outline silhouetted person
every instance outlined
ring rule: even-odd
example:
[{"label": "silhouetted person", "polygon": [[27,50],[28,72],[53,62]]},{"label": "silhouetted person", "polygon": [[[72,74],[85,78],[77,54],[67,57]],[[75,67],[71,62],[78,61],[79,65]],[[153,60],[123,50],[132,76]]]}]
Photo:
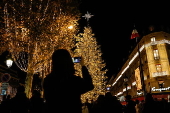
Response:
[{"label": "silhouetted person", "polygon": [[143,100],[142,99],[139,103],[139,113],[142,113],[145,101]]},{"label": "silhouetted person", "polygon": [[122,108],[122,104],[121,106],[120,100],[119,102],[115,96],[111,96],[113,95],[109,92],[108,91],[105,95],[104,105],[104,109],[105,113],[113,113],[114,110],[114,113],[123,113]]},{"label": "silhouetted person", "polygon": [[30,106],[30,104],[31,106],[30,101],[28,97],[26,97],[25,88],[24,86],[20,86],[17,88],[17,92],[15,96],[16,97],[11,98],[10,101],[10,106],[11,112],[9,113],[29,113]]},{"label": "silhouetted person", "polygon": [[45,99],[41,98],[41,93],[39,91],[35,90],[33,90],[32,97],[30,98],[31,104],[31,108],[29,113],[44,113],[44,112],[45,108],[44,110],[45,105],[44,100]]},{"label": "silhouetted person", "polygon": [[160,104],[159,108],[160,106],[160,111],[163,113],[168,113],[168,101],[166,101],[163,97],[161,101],[160,100]]},{"label": "silhouetted person", "polygon": [[105,113],[104,104],[105,99],[104,95],[99,95],[97,99],[94,103],[92,107],[92,113]]},{"label": "silhouetted person", "polygon": [[84,104],[83,102],[83,106],[88,108],[88,113],[92,113],[92,109],[91,111],[92,107],[92,103],[89,103],[89,100],[87,98]]},{"label": "silhouetted person", "polygon": [[158,107],[152,96],[152,94],[148,93],[147,93],[145,98],[145,102],[143,108],[143,112],[141,113],[158,113],[159,112],[157,108],[158,108]]},{"label": "silhouetted person", "polygon": [[92,81],[92,79],[87,69],[83,64],[83,57],[80,64],[82,65],[82,79],[80,76],[76,76],[75,73],[74,64],[72,60],[72,58],[69,52],[65,49],[59,49],[55,51],[52,56],[52,70],[50,74],[45,77],[43,86],[44,90],[44,95],[46,102],[47,109],[47,113],[52,113],[56,111],[58,111],[64,113],[82,113],[82,106],[81,99],[81,95],[93,89],[94,87]]},{"label": "silhouetted person", "polygon": [[126,97],[125,95],[126,103],[127,103],[125,109],[124,113],[136,113],[136,109],[135,108],[136,104],[135,101],[131,100],[131,95],[127,95]]},{"label": "silhouetted person", "polygon": [[1,107],[0,112],[5,113],[10,113],[9,104],[10,106],[10,95],[3,95],[3,101],[1,103]]},{"label": "silhouetted person", "polygon": [[135,105],[136,113],[139,113],[139,105],[140,101],[139,100],[135,100],[136,106]]}]

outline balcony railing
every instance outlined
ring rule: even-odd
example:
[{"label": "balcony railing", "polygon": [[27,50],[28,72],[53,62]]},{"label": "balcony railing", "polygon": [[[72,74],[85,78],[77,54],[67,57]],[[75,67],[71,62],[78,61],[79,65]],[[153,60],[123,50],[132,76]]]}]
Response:
[{"label": "balcony railing", "polygon": [[155,72],[153,73],[153,77],[163,76],[167,75],[166,71],[161,71],[163,72]]}]

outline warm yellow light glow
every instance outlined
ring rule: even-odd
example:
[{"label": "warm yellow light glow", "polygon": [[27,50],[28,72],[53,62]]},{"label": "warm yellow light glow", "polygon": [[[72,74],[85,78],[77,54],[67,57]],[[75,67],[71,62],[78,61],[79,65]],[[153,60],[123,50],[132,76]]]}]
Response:
[{"label": "warm yellow light glow", "polygon": [[[78,33],[76,28],[79,15],[78,10],[75,6],[77,2],[69,1],[63,4],[63,1],[58,0],[54,1],[44,0],[43,2],[28,0],[30,1],[20,1],[16,2],[14,1],[8,2],[8,0],[3,0],[3,2],[0,6],[2,12],[0,13],[2,18],[1,20],[3,24],[0,29],[1,34],[2,33],[0,45],[0,54],[7,50],[11,53],[12,57],[16,63],[17,66],[23,71],[27,72],[25,84],[26,93],[29,98],[32,86],[32,81],[34,73],[41,71],[46,67],[48,67],[51,60],[51,55],[55,49],[63,48],[71,50],[75,45],[73,36]],[[68,25],[74,26],[73,30],[68,29]],[[48,72],[50,71],[45,71]]]},{"label": "warm yellow light glow", "polygon": [[72,29],[73,29],[73,26],[71,25],[67,28]]},{"label": "warm yellow light glow", "polygon": [[[104,68],[106,65],[102,59],[101,55],[102,55],[100,48],[100,47],[97,43],[96,39],[93,34],[92,31],[91,27],[85,27],[84,29],[84,33],[80,33],[77,37],[75,37],[78,42],[77,44],[76,42],[77,49],[75,51],[75,55],[78,56],[82,56],[84,58],[84,62],[88,69],[92,78],[94,86],[94,88],[93,90],[86,93],[81,96],[82,101],[84,102],[87,97],[90,100],[96,100],[99,95],[105,95],[106,91],[106,78],[105,73],[108,71],[105,69]],[[76,69],[77,71],[78,69],[77,75],[80,75],[80,72],[81,66],[78,64],[75,65]]]},{"label": "warm yellow light glow", "polygon": [[8,66],[9,69],[11,67],[13,63],[12,59],[7,59],[6,61],[6,65]]},{"label": "warm yellow light glow", "polygon": [[[13,57],[16,64],[21,70],[27,72],[26,80],[25,83],[26,93],[29,98],[31,96],[30,91],[31,93],[33,75],[37,72],[41,72],[42,79],[51,71],[51,56],[54,50],[63,48],[69,50],[72,56],[76,55],[77,56],[83,56],[85,64],[89,71],[92,76],[94,86],[95,86],[94,90],[88,92],[82,96],[82,102],[87,98],[91,99],[96,100],[99,94],[105,95],[106,90],[106,78],[105,74],[107,70],[104,70],[105,64],[101,57],[102,54],[99,46],[94,36],[90,27],[86,27],[84,30],[84,33],[80,33],[80,34],[76,36],[78,30],[77,28],[79,16],[77,6],[72,6],[74,1],[70,4],[69,2],[64,4],[60,0],[47,2],[32,2],[32,0],[25,2],[26,1],[14,2],[6,2],[9,0],[4,0],[1,5],[6,4],[2,7],[4,12],[0,13],[4,20],[4,27],[0,29],[3,35],[2,34],[0,45],[1,49],[0,50],[0,54],[4,51],[9,50],[9,51]],[[76,71],[77,76],[81,76],[81,66],[77,63],[75,66],[78,71]],[[72,50],[76,45],[77,49],[73,52]],[[78,41],[78,43],[75,43],[75,40]]]}]

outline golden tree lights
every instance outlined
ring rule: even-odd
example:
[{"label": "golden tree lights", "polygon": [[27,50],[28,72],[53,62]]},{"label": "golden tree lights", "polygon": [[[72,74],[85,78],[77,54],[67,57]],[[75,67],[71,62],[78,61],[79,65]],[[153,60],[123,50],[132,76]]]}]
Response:
[{"label": "golden tree lights", "polygon": [[[0,30],[2,34],[0,40],[0,48],[1,46],[0,54],[5,51],[8,50],[11,54],[14,61],[21,70],[27,72],[25,84],[26,93],[29,98],[30,96],[32,85],[33,74],[40,71],[50,63],[50,58],[52,54],[55,49],[64,48],[70,50],[74,47],[74,42],[73,37],[77,32],[76,25],[77,27],[77,22],[79,18],[79,12],[76,7],[77,7],[77,4],[74,0],[74,2],[66,0],[61,0],[56,1],[52,0],[38,0],[40,1],[34,0],[4,0],[0,5],[1,14],[0,19]],[[71,24],[73,27],[70,28]]]},{"label": "golden tree lights", "polygon": [[[102,55],[100,48],[100,47],[97,43],[96,39],[92,33],[92,31],[91,27],[85,27],[84,29],[84,33],[80,33],[77,37],[75,37],[78,42],[77,45],[76,43],[77,49],[75,51],[75,55],[78,56],[82,56],[84,60],[84,62],[88,69],[92,77],[93,82],[94,86],[94,88],[93,90],[86,93],[82,95],[82,101],[85,101],[86,98],[89,98],[89,100],[94,99],[92,100],[96,100],[99,95],[104,95],[106,91],[106,79],[107,77],[105,75],[107,71],[108,70],[104,69],[106,65],[102,59],[101,55]],[[75,65],[75,66],[78,71],[80,67],[78,64]]]}]

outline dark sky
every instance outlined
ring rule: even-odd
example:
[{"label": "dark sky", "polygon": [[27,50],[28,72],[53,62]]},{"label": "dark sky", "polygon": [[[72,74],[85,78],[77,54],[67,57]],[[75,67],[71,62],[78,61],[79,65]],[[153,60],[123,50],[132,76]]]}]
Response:
[{"label": "dark sky", "polygon": [[[130,53],[130,52],[135,45],[135,40],[131,40],[130,37],[135,24],[135,27],[141,36],[144,35],[144,32],[148,31],[148,27],[151,25],[170,25],[170,9],[168,5],[168,3],[160,3],[162,2],[156,3],[156,2],[148,4],[144,3],[124,2],[123,1],[117,2],[110,1],[88,0],[82,0],[82,2],[80,6],[80,10],[82,14],[82,16],[87,13],[87,10],[91,15],[95,15],[90,18],[89,23],[89,24],[92,28],[94,34],[98,41],[99,45],[101,45],[101,49],[103,54],[103,58],[106,63],[106,67],[109,71],[108,70],[107,74],[110,79],[111,76],[116,74],[123,64],[125,60]],[[86,21],[85,18],[82,18],[82,21]]]}]

